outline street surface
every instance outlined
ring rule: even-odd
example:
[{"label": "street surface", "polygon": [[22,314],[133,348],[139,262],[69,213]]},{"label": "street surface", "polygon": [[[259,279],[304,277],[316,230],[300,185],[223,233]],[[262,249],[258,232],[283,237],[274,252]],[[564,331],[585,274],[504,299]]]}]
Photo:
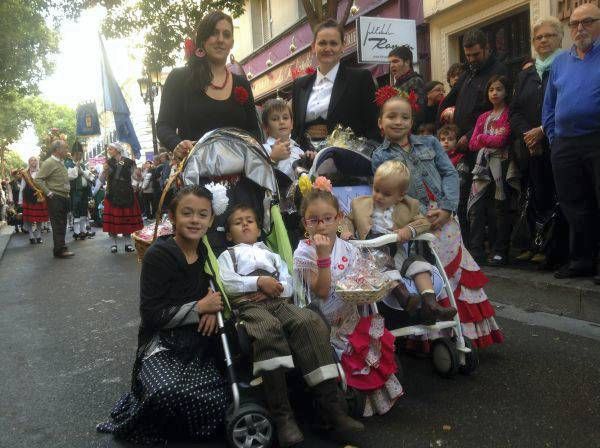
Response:
[{"label": "street surface", "polygon": [[[109,241],[100,230],[96,239],[69,244],[76,256],[68,261],[52,258],[51,235],[44,234],[45,244],[32,246],[25,235],[13,236],[0,262],[0,397],[0,447],[20,448],[87,447],[129,447],[109,436],[96,433],[95,425],[106,419],[114,403],[129,388],[132,363],[137,342],[139,265],[134,254],[109,254]],[[366,420],[367,431],[352,442],[361,448],[494,447],[600,447],[600,338],[600,328],[576,320],[558,327],[563,332],[539,325],[551,326],[561,318],[523,319],[524,312],[511,309],[511,319],[498,318],[507,338],[505,344],[487,349],[480,353],[481,366],[473,376],[443,379],[434,374],[429,360],[403,357],[406,395],[387,415]],[[339,443],[319,439],[307,429],[305,447],[341,447]],[[585,326],[586,332],[566,332],[576,326]],[[217,447],[225,444],[207,444],[200,446]]]}]

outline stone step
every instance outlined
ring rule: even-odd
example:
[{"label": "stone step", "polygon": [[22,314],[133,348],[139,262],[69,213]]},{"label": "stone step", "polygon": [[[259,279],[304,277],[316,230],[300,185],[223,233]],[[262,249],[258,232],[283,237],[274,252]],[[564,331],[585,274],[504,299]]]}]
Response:
[{"label": "stone step", "polygon": [[511,268],[507,267],[484,267],[483,271],[491,280],[485,288],[488,297],[493,301],[509,304],[525,310],[546,312],[592,322],[600,324],[600,287],[594,284],[591,277],[559,280],[554,278],[553,272],[545,272]]}]

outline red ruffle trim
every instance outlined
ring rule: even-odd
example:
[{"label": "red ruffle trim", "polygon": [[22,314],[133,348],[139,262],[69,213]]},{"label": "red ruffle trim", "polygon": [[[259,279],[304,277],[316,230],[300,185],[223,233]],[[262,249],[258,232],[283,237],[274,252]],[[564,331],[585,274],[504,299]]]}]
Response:
[{"label": "red ruffle trim", "polygon": [[369,330],[371,325],[372,316],[361,318],[354,331],[349,337],[349,342],[352,348],[352,354],[343,353],[341,361],[342,365],[346,374],[348,385],[356,389],[366,391],[372,391],[383,387],[389,377],[397,371],[397,367],[395,359],[395,348],[394,344],[395,338],[388,330],[384,329],[383,335],[378,341],[381,345],[381,356],[377,366],[371,366],[369,374],[353,374],[352,372],[359,371],[366,366],[365,360],[368,354],[372,340],[369,334]]},{"label": "red ruffle trim", "polygon": [[453,277],[456,272],[460,266],[460,265],[462,258],[462,247],[459,247],[458,253],[455,257],[449,264],[444,267],[444,269],[448,277]]},{"label": "red ruffle trim", "polygon": [[[455,297],[460,321],[464,323],[477,323],[495,316],[495,312],[493,307],[488,300],[478,303],[470,303],[459,300],[460,295],[455,291]],[[450,301],[447,297],[438,302],[445,307],[450,307]]]},{"label": "red ruffle trim", "polygon": [[479,289],[484,287],[489,281],[486,275],[480,270],[476,271],[470,271],[463,268],[461,272],[461,276],[459,284],[466,287],[470,289]]},{"label": "red ruffle trim", "polygon": [[504,336],[501,330],[494,330],[488,335],[482,336],[475,340],[471,340],[472,344],[479,349],[484,348],[490,346],[494,344],[499,344],[504,342]]}]

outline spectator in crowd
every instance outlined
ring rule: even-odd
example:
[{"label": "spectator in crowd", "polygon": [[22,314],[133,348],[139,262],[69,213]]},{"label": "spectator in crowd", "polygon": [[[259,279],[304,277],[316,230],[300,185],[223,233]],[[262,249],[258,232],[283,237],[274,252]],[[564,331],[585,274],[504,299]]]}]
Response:
[{"label": "spectator in crowd", "polygon": [[479,116],[469,144],[470,150],[477,153],[477,158],[473,173],[472,185],[467,207],[470,229],[470,250],[477,263],[485,262],[485,238],[487,229],[488,241],[492,253],[488,262],[492,265],[503,265],[507,263],[510,240],[512,218],[510,200],[513,195],[512,186],[518,186],[519,176],[512,163],[509,145],[511,135],[508,104],[511,90],[511,86],[506,77],[496,75],[491,77],[487,87],[490,110]]},{"label": "spectator in crowd", "polygon": [[413,53],[410,46],[403,45],[392,49],[388,56],[388,61],[390,65],[390,71],[394,80],[394,86],[407,94],[413,91],[417,98],[417,102],[419,109],[416,113],[414,125],[414,129],[418,129],[418,126],[423,122],[424,118],[425,108],[427,104],[427,99],[424,80],[420,74],[414,71],[413,64]]},{"label": "spectator in crowd", "polygon": [[154,167],[151,161],[144,162],[142,173],[143,178],[141,188],[142,193],[144,214],[147,219],[153,219],[155,214],[154,205],[154,193],[152,181]]},{"label": "spectator in crowd", "polygon": [[[552,216],[555,208],[556,196],[551,164],[549,142],[542,129],[541,118],[544,95],[553,61],[560,52],[563,30],[560,21],[553,17],[536,21],[532,30],[532,40],[536,56],[531,65],[520,72],[517,77],[510,109],[511,128],[515,139],[521,143],[525,149],[527,171],[526,183],[529,190],[529,234],[534,235],[538,227],[540,231]],[[546,257],[543,246],[548,246],[541,234],[531,238],[531,245],[516,258],[521,261],[530,260],[537,263],[546,263]]]},{"label": "spectator in crowd", "polygon": [[[569,262],[554,273],[557,278],[564,278],[595,275],[596,269],[595,263],[598,247],[598,233],[597,228],[600,197],[600,44],[600,7],[587,2],[573,10],[569,20],[570,32],[574,45],[570,51],[559,54],[554,60],[549,77],[544,100],[542,116],[543,131],[550,141],[552,167],[559,201],[570,227],[570,247]],[[594,281],[600,285],[600,277],[595,277]]]},{"label": "spectator in crowd", "polygon": [[62,140],[56,140],[51,143],[50,150],[52,155],[44,161],[35,179],[35,183],[41,188],[45,195],[52,228],[54,245],[53,249],[54,257],[59,258],[69,258],[75,254],[69,251],[65,243],[65,237],[67,225],[67,214],[69,209],[70,191],[70,185],[67,170],[64,164],[64,160],[68,151],[68,147],[66,142]]},{"label": "spectator in crowd", "polygon": [[443,83],[439,81],[431,81],[425,85],[424,90],[426,97],[426,103],[423,112],[423,123],[428,124],[432,124],[435,126],[437,119],[439,107],[445,96],[445,89]]},{"label": "spectator in crowd", "polygon": [[11,172],[12,181],[11,179],[10,184],[11,193],[10,197],[12,199],[8,202],[14,207],[14,212],[15,214],[13,224],[15,229],[14,233],[24,232],[23,226],[22,213],[22,207],[19,203],[19,199],[21,179],[21,175],[20,170],[14,168]]},{"label": "spectator in crowd", "polygon": [[[466,33],[463,40],[463,49],[468,65],[466,71],[460,78],[440,106],[440,110],[444,111],[447,107],[454,107],[453,122],[459,129],[457,149],[468,153],[468,146],[478,117],[489,108],[486,87],[491,77],[495,75],[509,75],[506,67],[490,52],[486,35],[480,30],[474,30]],[[462,235],[465,241],[469,241],[467,217],[459,214]],[[472,152],[465,159],[469,169],[473,169],[476,153]],[[470,186],[470,180],[466,183]]]},{"label": "spectator in crowd", "polygon": [[456,85],[461,75],[465,72],[465,68],[463,64],[459,63],[453,63],[449,68],[447,72],[446,79],[448,84],[451,89]]}]

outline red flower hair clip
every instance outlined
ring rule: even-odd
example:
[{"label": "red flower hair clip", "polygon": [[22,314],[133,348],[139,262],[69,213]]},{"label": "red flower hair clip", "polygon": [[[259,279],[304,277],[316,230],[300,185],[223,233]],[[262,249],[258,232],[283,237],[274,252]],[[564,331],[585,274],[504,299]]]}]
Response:
[{"label": "red flower hair clip", "polygon": [[189,59],[194,53],[196,49],[196,46],[193,40],[189,38],[186,38],[184,42],[184,47],[185,59]]},{"label": "red flower hair clip", "polygon": [[389,85],[380,88],[376,91],[375,96],[375,102],[380,108],[391,98],[398,96],[407,100],[410,104],[411,108],[414,112],[418,112],[420,108],[418,104],[418,96],[412,89],[408,95],[404,92],[397,88]]},{"label": "red flower hair clip", "polygon": [[249,98],[249,94],[245,88],[240,86],[239,86],[234,89],[234,99],[241,105],[245,104],[248,100]]}]

